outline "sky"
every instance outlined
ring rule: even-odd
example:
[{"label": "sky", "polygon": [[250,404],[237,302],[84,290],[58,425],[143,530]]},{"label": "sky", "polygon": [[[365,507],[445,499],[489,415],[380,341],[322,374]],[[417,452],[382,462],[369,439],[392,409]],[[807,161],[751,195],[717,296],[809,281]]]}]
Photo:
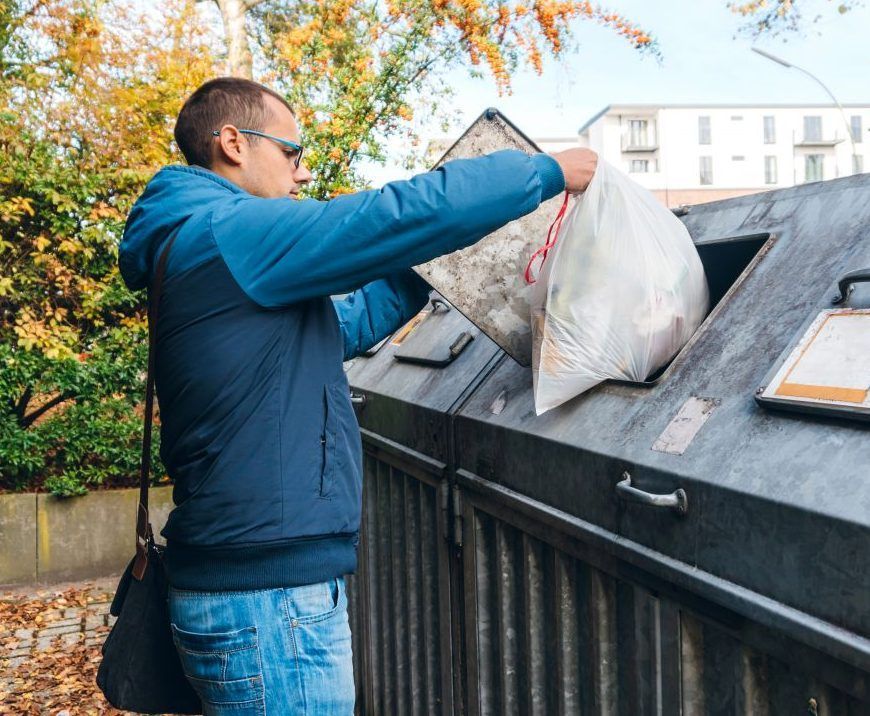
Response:
[{"label": "sky", "polygon": [[[532,70],[521,70],[513,80],[513,95],[499,97],[491,78],[471,79],[466,69],[455,69],[447,78],[456,91],[452,103],[459,120],[459,133],[487,107],[495,106],[530,137],[574,136],[582,124],[610,103],[825,103],[830,101],[822,88],[801,72],[783,67],[750,51],[753,44],[808,70],[824,82],[841,103],[870,103],[870,8],[865,4],[842,15],[836,12],[837,0],[810,0],[800,3],[808,20],[817,11],[823,16],[817,23],[805,22],[801,34],[788,33],[755,41],[738,31],[743,20],[728,9],[726,0],[612,0],[606,4],[657,38],[663,60],[642,55],[609,29],[579,19],[573,26],[579,48],[557,60],[548,60],[540,77]],[[392,161],[384,167],[367,167],[364,173],[375,185],[410,174]],[[444,132],[421,119],[418,128],[423,140],[444,136]]]}]

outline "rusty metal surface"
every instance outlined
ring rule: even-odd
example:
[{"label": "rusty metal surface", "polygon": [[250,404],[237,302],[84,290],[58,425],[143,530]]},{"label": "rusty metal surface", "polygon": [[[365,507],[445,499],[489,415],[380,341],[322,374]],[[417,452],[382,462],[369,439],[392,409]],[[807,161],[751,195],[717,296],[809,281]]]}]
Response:
[{"label": "rusty metal surface", "polygon": [[[545,242],[548,227],[558,211],[562,198],[556,197],[545,202],[535,211],[491,234],[473,246],[433,260],[415,268],[417,272],[510,355],[522,365],[531,365],[531,344],[530,311],[526,296],[528,289],[523,274],[532,253]],[[512,147],[533,155],[539,151],[536,145],[495,110],[487,110],[437,163],[436,167],[451,159],[473,157]]]}]

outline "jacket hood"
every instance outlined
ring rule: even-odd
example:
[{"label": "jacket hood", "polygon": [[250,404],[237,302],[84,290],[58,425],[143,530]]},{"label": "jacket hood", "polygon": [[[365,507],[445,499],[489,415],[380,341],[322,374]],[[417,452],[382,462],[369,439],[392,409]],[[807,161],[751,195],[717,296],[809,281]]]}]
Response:
[{"label": "jacket hood", "polygon": [[171,233],[197,212],[201,212],[206,205],[229,197],[233,194],[246,194],[244,190],[210,170],[196,166],[171,165],[163,168],[149,181],[143,193],[136,202],[128,217],[119,250],[119,268],[126,285],[132,290],[139,290],[149,285],[158,250]]}]

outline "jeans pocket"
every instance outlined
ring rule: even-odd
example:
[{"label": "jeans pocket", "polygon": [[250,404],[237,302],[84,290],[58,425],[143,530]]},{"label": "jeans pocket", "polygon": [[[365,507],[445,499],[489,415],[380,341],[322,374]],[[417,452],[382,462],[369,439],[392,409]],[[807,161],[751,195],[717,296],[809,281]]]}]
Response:
[{"label": "jeans pocket", "polygon": [[289,597],[289,610],[294,621],[298,624],[306,624],[325,620],[339,613],[346,600],[344,581],[343,577],[337,577],[322,583],[287,589],[286,591]]},{"label": "jeans pocket", "polygon": [[208,633],[196,633],[183,630],[171,623],[174,642],[186,676],[203,702],[206,714],[232,714],[236,716],[260,715],[265,713],[265,697],[262,667],[257,637],[257,628],[253,626],[230,632]]}]

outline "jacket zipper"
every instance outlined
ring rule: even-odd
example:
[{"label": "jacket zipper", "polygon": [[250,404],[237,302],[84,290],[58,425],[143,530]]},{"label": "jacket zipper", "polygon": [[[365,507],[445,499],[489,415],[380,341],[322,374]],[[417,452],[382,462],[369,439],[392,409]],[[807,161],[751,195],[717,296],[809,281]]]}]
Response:
[{"label": "jacket zipper", "polygon": [[324,494],[325,483],[324,485],[327,463],[327,445],[326,434],[329,416],[329,409],[328,398],[325,385],[324,388],[323,396],[324,406],[324,417],[320,439],[321,445],[322,460],[321,465],[320,484],[319,495],[323,498]]}]

